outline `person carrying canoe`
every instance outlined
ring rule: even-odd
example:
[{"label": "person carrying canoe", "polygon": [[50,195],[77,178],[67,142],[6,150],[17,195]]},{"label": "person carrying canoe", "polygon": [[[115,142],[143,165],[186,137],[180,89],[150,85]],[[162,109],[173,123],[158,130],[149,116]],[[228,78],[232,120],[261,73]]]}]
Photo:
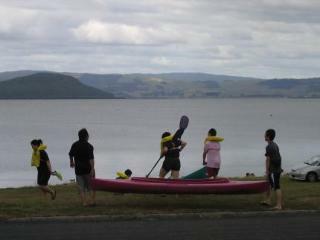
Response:
[{"label": "person carrying canoe", "polygon": [[219,137],[216,136],[217,132],[214,128],[211,128],[208,132],[208,136],[206,137],[205,142],[203,154],[203,165],[206,165],[206,173],[207,177],[211,179],[215,179],[217,176],[219,172],[221,162],[220,153],[220,142],[224,140],[223,138]]},{"label": "person carrying canoe", "polygon": [[183,136],[184,131],[187,127],[189,121],[187,117],[183,116],[180,121],[180,125],[179,128],[173,136],[172,136],[170,132],[165,132],[162,134],[160,158],[164,156],[165,158],[159,173],[159,177],[164,178],[171,170],[171,178],[175,179],[179,178],[179,172],[181,167],[180,160],[180,152],[184,149],[187,144],[187,143],[181,140],[182,134]]}]

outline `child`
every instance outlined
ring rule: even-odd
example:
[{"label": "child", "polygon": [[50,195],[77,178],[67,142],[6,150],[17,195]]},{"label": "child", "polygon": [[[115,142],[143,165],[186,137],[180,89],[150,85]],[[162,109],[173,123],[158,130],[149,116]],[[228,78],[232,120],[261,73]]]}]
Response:
[{"label": "child", "polygon": [[220,153],[220,141],[223,141],[223,138],[219,137],[216,136],[216,131],[213,127],[212,129],[210,129],[208,133],[208,137],[206,138],[205,143],[203,154],[203,165],[206,165],[207,175],[207,177],[211,179],[215,179],[217,176],[219,172],[221,162]]},{"label": "child", "polygon": [[274,129],[268,129],[265,133],[265,141],[269,143],[268,144],[266,148],[266,154],[265,152],[266,160],[266,172],[267,180],[269,181],[270,187],[266,193],[266,198],[265,200],[261,202],[261,204],[269,206],[271,205],[271,190],[273,189],[276,193],[276,206],[272,209],[277,210],[282,210],[282,192],[280,188],[280,178],[282,170],[281,165],[281,161],[282,161],[278,145],[273,141],[276,135],[276,133]]},{"label": "child", "polygon": [[182,116],[180,119],[179,128],[173,136],[172,136],[170,132],[165,132],[162,134],[160,147],[161,149],[160,158],[160,160],[163,155],[165,159],[160,170],[159,175],[160,178],[164,178],[167,174],[167,173],[171,171],[171,178],[175,179],[179,178],[179,174],[181,166],[180,161],[180,152],[183,150],[187,143],[181,140],[181,138],[184,132],[187,127],[189,122],[189,118],[186,116]]},{"label": "child", "polygon": [[45,196],[48,192],[51,196],[51,198],[53,201],[56,197],[56,192],[55,190],[48,187],[48,182],[50,178],[52,171],[51,164],[48,155],[45,150],[47,148],[46,146],[42,144],[42,140],[37,140],[35,139],[31,141],[31,146],[33,150],[32,159],[32,166],[38,167],[37,168],[38,173],[37,178],[37,183],[39,187],[44,194]]},{"label": "child", "polygon": [[115,179],[131,179],[132,171],[130,169],[126,169],[128,170],[125,170],[125,172],[117,172],[117,176],[119,176]]}]

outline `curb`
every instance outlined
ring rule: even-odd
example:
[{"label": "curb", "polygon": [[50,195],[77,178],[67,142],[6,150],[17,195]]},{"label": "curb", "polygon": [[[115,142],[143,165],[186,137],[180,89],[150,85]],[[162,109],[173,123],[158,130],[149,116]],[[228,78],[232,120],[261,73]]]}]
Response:
[{"label": "curb", "polygon": [[101,215],[79,216],[67,216],[45,217],[16,218],[8,219],[0,219],[0,223],[39,223],[62,222],[97,222],[120,221],[141,221],[164,220],[170,220],[207,219],[235,218],[242,217],[242,218],[257,217],[264,217],[287,216],[316,215],[320,215],[320,210],[285,210],[281,211],[271,211],[249,212],[223,212],[201,213],[188,213],[166,214],[146,214],[124,215]]}]

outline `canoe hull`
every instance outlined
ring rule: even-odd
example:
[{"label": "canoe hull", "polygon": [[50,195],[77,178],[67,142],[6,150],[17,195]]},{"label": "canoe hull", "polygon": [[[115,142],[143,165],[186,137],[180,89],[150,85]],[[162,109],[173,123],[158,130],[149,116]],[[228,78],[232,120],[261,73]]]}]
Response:
[{"label": "canoe hull", "polygon": [[91,183],[94,190],[124,193],[129,193],[172,194],[241,194],[260,193],[265,192],[268,188],[268,183],[265,181],[232,181],[227,179],[207,180],[209,179],[194,180],[174,179],[138,178],[132,178],[131,180],[109,179],[93,179]]}]

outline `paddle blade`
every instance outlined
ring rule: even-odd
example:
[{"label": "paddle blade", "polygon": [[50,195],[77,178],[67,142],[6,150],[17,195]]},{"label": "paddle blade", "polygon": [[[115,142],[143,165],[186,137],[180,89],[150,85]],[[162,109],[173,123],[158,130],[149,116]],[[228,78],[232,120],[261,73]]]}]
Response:
[{"label": "paddle blade", "polygon": [[183,115],[180,119],[179,128],[182,129],[186,129],[188,127],[189,119],[187,116]]},{"label": "paddle blade", "polygon": [[55,176],[61,181],[63,180],[62,174],[59,172],[55,171],[51,174]]}]

